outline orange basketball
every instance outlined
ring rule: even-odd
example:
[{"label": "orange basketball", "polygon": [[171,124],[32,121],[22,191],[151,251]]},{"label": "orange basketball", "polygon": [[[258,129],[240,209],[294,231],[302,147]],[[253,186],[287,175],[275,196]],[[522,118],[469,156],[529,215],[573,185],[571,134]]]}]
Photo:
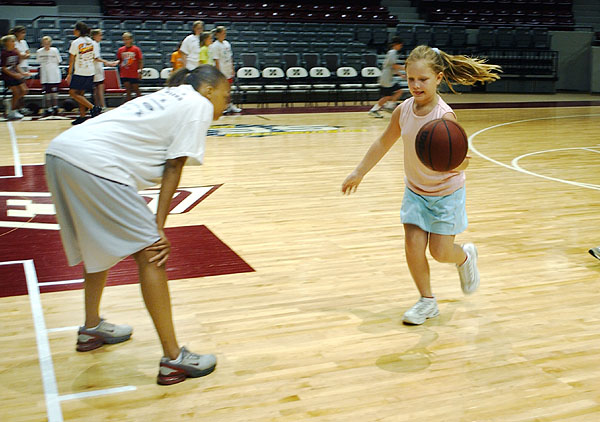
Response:
[{"label": "orange basketball", "polygon": [[465,131],[459,124],[451,120],[441,119],[437,119],[428,122],[422,126],[417,135],[415,144],[418,157],[423,164],[434,171],[444,172],[452,170],[459,166],[464,160],[467,154],[468,148],[468,139]]}]

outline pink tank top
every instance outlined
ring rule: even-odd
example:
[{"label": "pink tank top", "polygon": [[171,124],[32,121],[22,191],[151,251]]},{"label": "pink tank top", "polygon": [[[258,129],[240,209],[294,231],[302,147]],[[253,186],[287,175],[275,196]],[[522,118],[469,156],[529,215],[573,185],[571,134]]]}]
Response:
[{"label": "pink tank top", "polygon": [[454,113],[450,106],[446,103],[438,96],[438,103],[429,114],[422,116],[417,116],[413,110],[414,98],[410,98],[404,101],[401,105],[400,121],[401,135],[404,146],[404,160],[405,182],[408,187],[415,193],[426,196],[443,196],[451,194],[465,185],[465,176],[464,171],[436,172],[430,169],[421,163],[416,153],[415,142],[417,133],[424,124],[432,120],[439,119],[447,113]]}]

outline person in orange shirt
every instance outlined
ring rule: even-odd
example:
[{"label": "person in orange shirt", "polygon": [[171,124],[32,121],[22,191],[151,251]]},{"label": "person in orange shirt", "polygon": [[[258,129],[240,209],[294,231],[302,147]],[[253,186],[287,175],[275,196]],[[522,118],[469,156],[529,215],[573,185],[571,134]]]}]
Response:
[{"label": "person in orange shirt", "polygon": [[182,52],[181,54],[180,48],[182,44],[182,42],[180,42],[178,46],[176,51],[173,52],[171,56],[171,60],[170,60],[172,65],[173,71],[175,71],[185,66],[185,60],[186,60],[185,56]]}]

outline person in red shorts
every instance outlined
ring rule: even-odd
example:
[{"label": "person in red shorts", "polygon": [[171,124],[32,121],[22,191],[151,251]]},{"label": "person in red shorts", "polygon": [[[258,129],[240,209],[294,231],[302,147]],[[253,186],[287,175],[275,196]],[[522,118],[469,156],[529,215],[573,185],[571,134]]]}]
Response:
[{"label": "person in red shorts", "polygon": [[124,45],[118,49],[117,55],[117,59],[119,63],[119,74],[126,90],[126,101],[131,100],[132,95],[132,91],[135,91],[136,98],[142,96],[139,87],[139,79],[140,79],[143,66],[143,58],[141,50],[137,46],[133,45],[133,36],[130,32],[125,32],[122,37]]}]

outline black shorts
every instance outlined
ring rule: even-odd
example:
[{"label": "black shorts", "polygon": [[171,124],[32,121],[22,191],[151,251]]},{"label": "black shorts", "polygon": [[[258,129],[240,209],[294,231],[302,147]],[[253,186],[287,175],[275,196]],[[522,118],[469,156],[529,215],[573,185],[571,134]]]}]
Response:
[{"label": "black shorts", "polygon": [[390,87],[386,87],[380,86],[380,93],[381,97],[384,97],[391,96],[397,91],[402,89],[402,87],[398,84],[396,84]]},{"label": "black shorts", "polygon": [[57,83],[53,83],[51,84],[43,84],[43,90],[44,94],[54,93],[58,93],[59,89],[59,84]]},{"label": "black shorts", "polygon": [[138,84],[139,84],[139,79],[137,78],[121,78],[121,82],[123,83]]},{"label": "black shorts", "polygon": [[20,80],[12,78],[6,78],[8,79],[4,79],[4,84],[8,87],[14,86],[18,86],[25,83],[25,80],[23,79]]},{"label": "black shorts", "polygon": [[102,81],[94,81],[93,84],[94,88],[100,85],[103,85],[104,84],[104,80],[100,80]]},{"label": "black shorts", "polygon": [[93,88],[93,75],[91,76],[72,75],[72,77],[70,85],[70,89],[82,91],[91,91]]}]

